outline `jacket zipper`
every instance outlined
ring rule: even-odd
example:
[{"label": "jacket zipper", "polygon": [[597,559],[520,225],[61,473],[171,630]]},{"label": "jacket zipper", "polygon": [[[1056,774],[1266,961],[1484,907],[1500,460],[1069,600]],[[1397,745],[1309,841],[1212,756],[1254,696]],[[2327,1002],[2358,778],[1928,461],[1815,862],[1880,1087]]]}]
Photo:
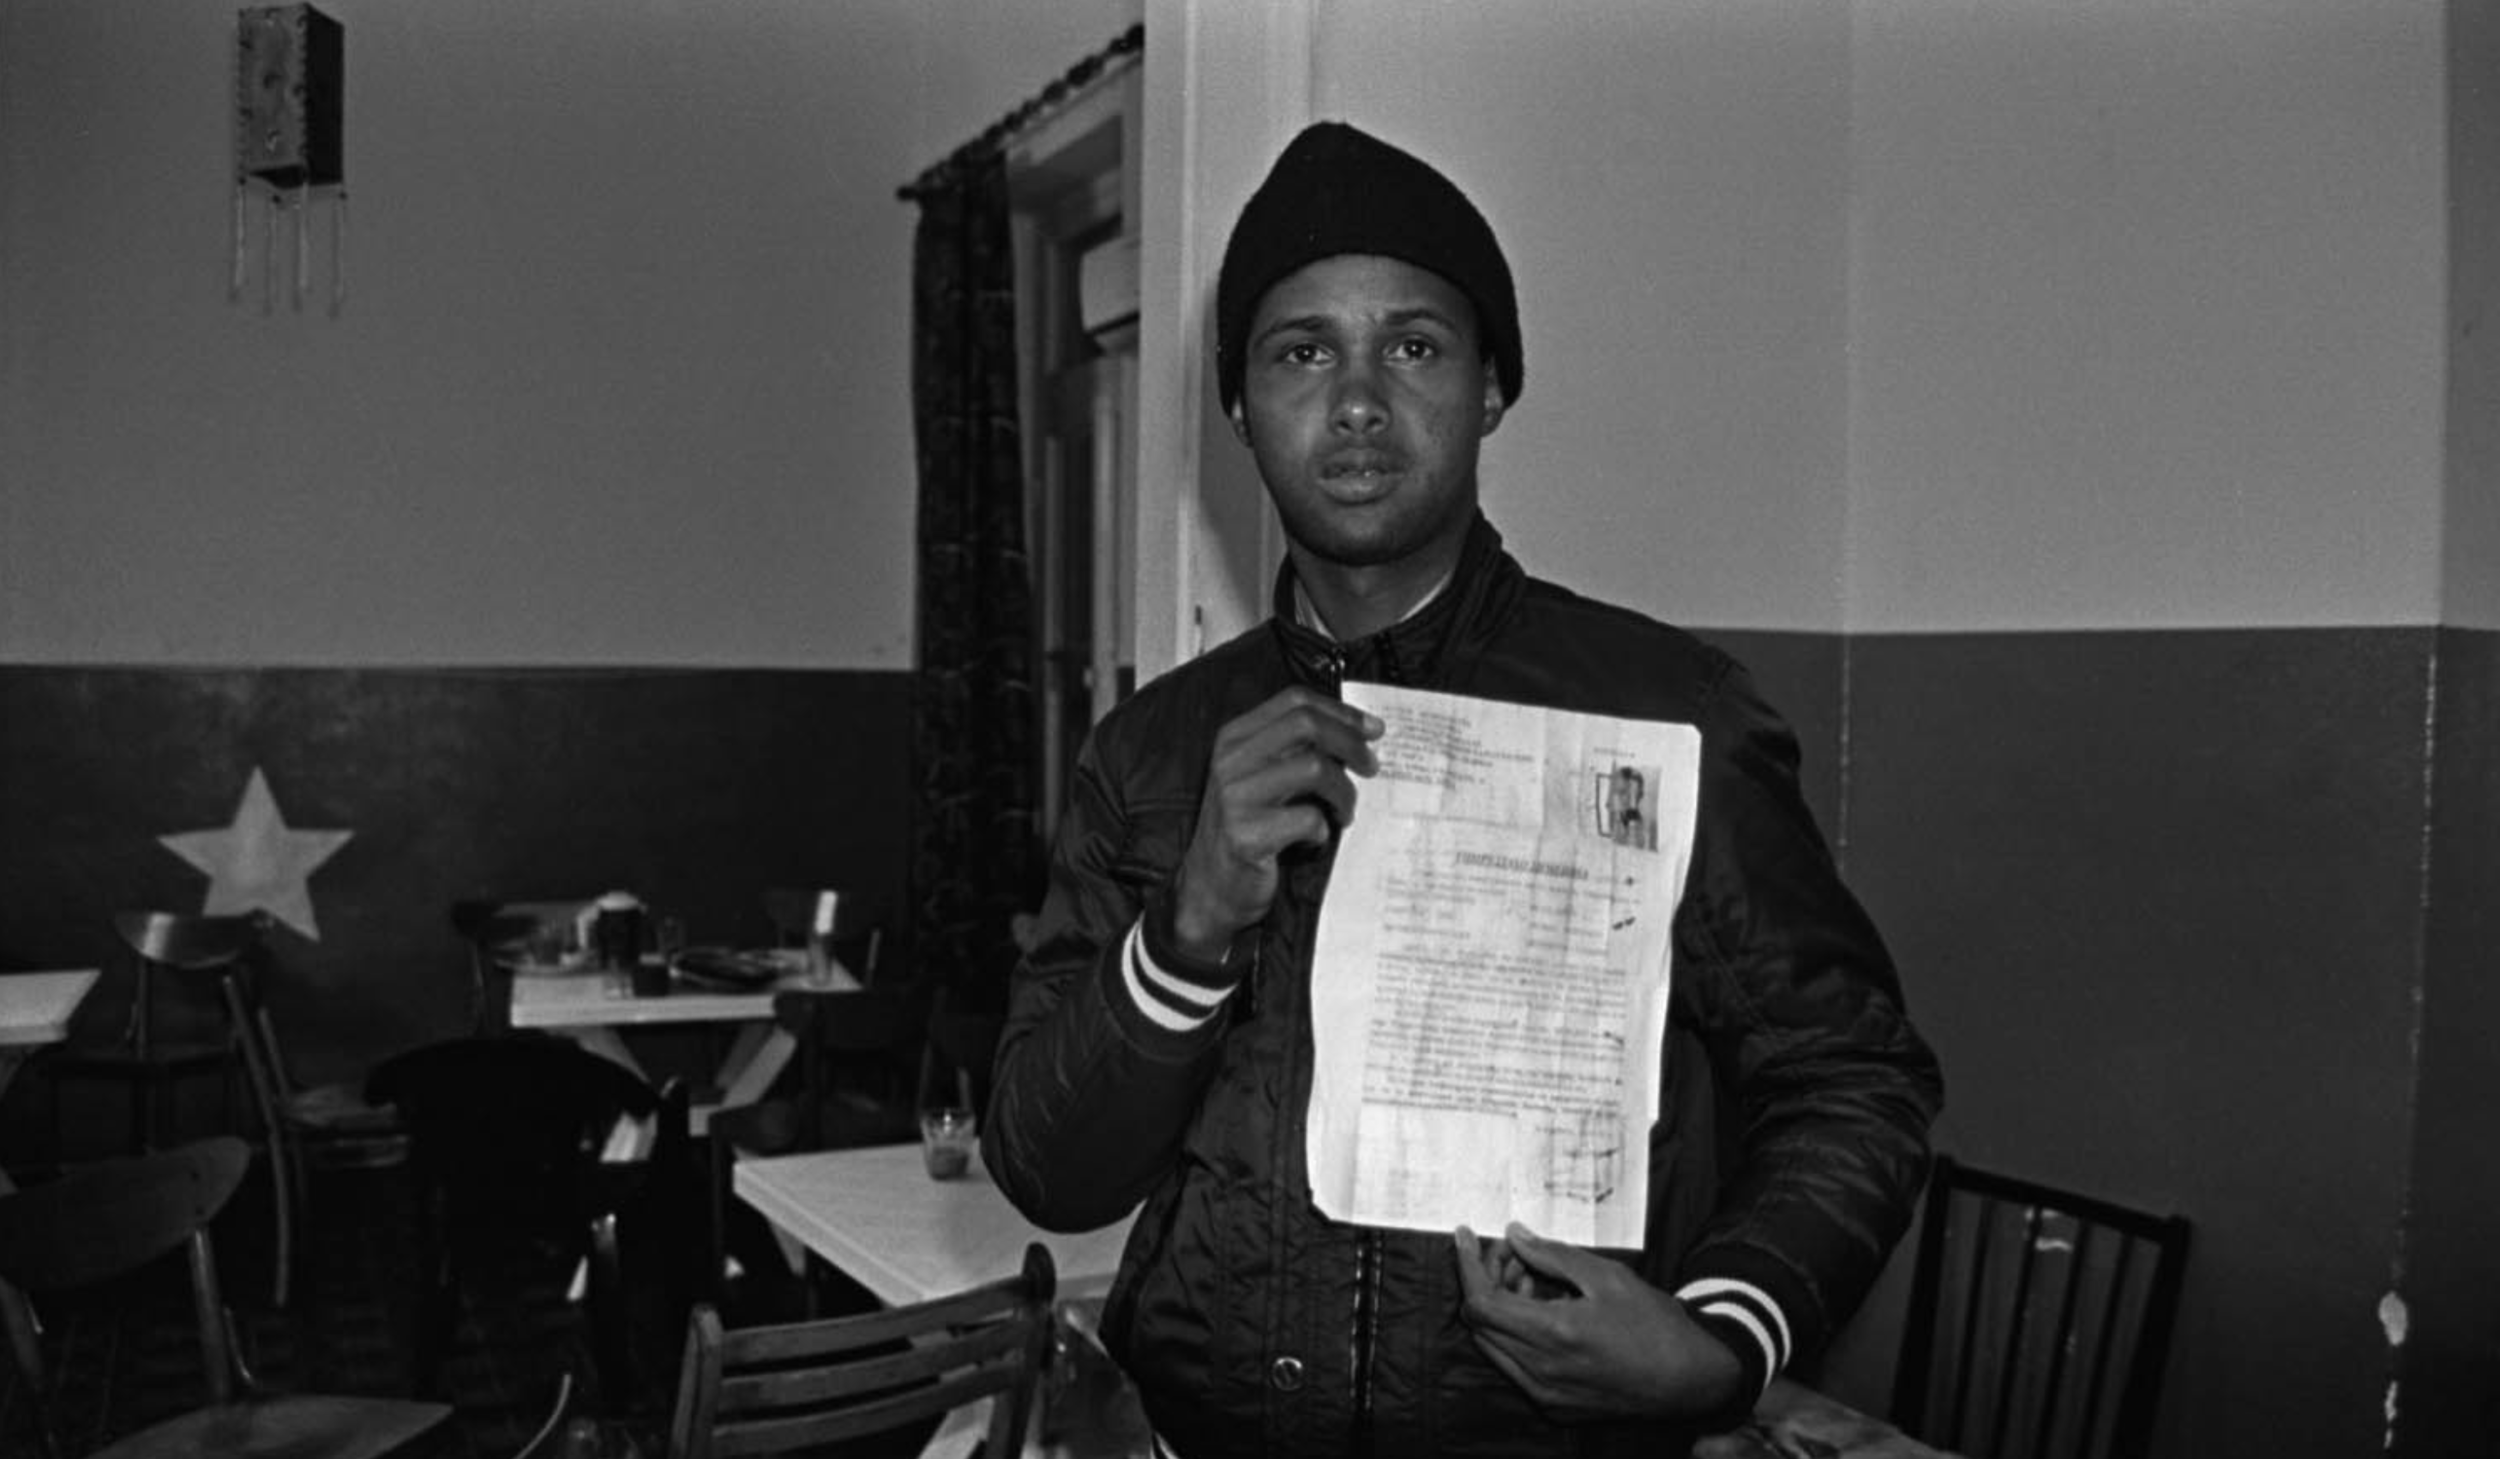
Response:
[{"label": "jacket zipper", "polygon": [[1374,1368],[1377,1344],[1378,1303],[1383,1253],[1382,1233],[1367,1229],[1359,1234],[1356,1251],[1356,1291],[1352,1342],[1353,1449],[1356,1454],[1370,1454],[1372,1446]]},{"label": "jacket zipper", "polygon": [[[1375,1368],[1378,1341],[1379,1299],[1385,1240],[1379,1231],[1366,1229],[1358,1236],[1356,1252],[1356,1284],[1352,1350],[1352,1384],[1354,1453],[1365,1455],[1372,1453],[1373,1436]],[[1385,633],[1378,638],[1381,678],[1388,683],[1403,683],[1407,677],[1392,648],[1393,638]],[[1342,648],[1331,647],[1331,668],[1341,696],[1346,657]]]}]

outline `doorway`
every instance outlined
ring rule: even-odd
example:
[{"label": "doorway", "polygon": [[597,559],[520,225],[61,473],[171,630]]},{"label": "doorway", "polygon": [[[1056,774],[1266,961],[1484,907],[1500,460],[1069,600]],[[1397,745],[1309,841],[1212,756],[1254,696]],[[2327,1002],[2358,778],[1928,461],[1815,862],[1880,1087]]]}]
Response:
[{"label": "doorway", "polygon": [[1036,699],[1042,762],[1041,827],[1046,843],[1054,837],[1080,750],[1092,725],[1134,689],[1134,497],[1137,379],[1136,123],[1140,74],[1131,66],[1028,133],[1009,155],[1015,245],[1020,404],[1040,684]]}]

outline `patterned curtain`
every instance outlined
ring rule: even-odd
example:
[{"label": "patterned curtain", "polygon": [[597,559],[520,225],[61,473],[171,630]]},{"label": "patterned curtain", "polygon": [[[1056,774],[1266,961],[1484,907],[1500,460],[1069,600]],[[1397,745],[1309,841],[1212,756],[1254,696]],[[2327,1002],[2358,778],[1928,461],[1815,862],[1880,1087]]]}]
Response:
[{"label": "patterned curtain", "polygon": [[991,151],[948,168],[912,191],[922,209],[915,240],[913,383],[919,482],[917,525],[917,664],[914,685],[915,797],[911,875],[915,956],[920,968],[974,1008],[1000,1007],[1015,953],[1008,926],[1041,881],[1036,804],[1039,773],[1034,694],[1036,663],[1017,411],[1014,297],[1004,160]]}]

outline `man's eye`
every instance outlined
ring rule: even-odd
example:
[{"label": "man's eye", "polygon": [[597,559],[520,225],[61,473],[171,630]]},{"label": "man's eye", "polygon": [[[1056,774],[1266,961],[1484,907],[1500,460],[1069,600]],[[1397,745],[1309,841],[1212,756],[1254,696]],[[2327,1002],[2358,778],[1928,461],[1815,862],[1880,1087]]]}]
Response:
[{"label": "man's eye", "polygon": [[1405,360],[1426,360],[1437,357],[1440,352],[1436,342],[1423,337],[1410,337],[1399,340],[1392,348],[1391,353],[1394,358]]},{"label": "man's eye", "polygon": [[1325,351],[1316,343],[1302,342],[1286,346],[1280,353],[1279,358],[1287,363],[1301,365],[1319,363],[1326,358]]}]

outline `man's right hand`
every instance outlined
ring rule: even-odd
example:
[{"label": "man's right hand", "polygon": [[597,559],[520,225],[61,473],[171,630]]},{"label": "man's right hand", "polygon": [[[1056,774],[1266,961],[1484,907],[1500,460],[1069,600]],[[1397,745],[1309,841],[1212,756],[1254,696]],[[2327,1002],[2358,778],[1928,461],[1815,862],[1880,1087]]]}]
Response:
[{"label": "man's right hand", "polygon": [[1305,687],[1295,685],[1223,725],[1216,736],[1196,830],[1174,884],[1174,932],[1181,949],[1194,956],[1220,961],[1236,935],[1263,918],[1278,889],[1278,855],[1296,844],[1323,845],[1354,813],[1356,793],[1349,771],[1369,776],[1377,769],[1370,742],[1384,731],[1380,719]]}]

